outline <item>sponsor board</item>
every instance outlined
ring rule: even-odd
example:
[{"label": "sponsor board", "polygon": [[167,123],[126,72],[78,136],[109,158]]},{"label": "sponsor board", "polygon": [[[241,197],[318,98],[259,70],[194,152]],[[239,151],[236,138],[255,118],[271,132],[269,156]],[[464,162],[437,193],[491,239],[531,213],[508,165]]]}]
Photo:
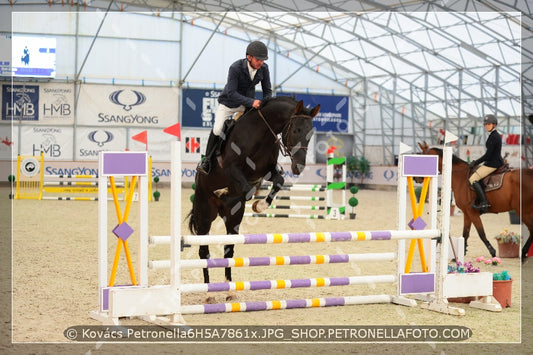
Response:
[{"label": "sponsor board", "polygon": [[18,121],[36,124],[65,125],[72,125],[74,122],[74,86],[70,84],[57,84],[46,83],[42,84],[2,84],[2,121]]},{"label": "sponsor board", "polygon": [[178,89],[162,87],[139,87],[96,85],[82,85],[80,89],[79,106],[84,109],[78,110],[78,123],[84,125],[114,127],[160,127],[165,128],[176,122],[178,115]]}]

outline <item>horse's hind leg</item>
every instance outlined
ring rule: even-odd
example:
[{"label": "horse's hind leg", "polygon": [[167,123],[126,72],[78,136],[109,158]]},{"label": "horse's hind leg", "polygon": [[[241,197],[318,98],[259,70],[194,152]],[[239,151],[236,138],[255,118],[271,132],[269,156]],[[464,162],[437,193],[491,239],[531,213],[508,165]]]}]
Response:
[{"label": "horse's hind leg", "polygon": [[[224,258],[233,258],[234,254],[234,245],[225,245],[224,248]],[[225,271],[225,278],[227,282],[231,282],[232,281],[231,268],[226,266]],[[236,299],[236,297],[234,293],[230,291],[226,297],[226,301],[231,301],[235,299]]]},{"label": "horse's hind leg", "polygon": [[[239,229],[243,216],[245,207],[244,200],[240,199],[242,200],[238,202],[235,205],[226,207],[222,212],[226,227],[226,231],[228,235],[235,234],[239,234]],[[234,245],[224,245],[224,258],[233,258],[234,254]],[[227,282],[231,282],[232,280],[231,268],[226,266],[225,271],[225,277]],[[237,298],[234,293],[230,291],[226,297],[226,301],[231,301]]]},{"label": "horse's hind leg", "polygon": [[496,251],[488,240],[485,233],[480,217],[478,216],[479,217],[473,219],[474,226],[475,226],[479,236],[487,248],[492,257],[496,257]]}]

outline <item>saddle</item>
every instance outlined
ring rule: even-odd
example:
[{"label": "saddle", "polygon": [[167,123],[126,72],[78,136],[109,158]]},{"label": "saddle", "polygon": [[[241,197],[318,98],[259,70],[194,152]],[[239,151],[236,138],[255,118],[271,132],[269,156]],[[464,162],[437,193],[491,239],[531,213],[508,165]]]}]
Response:
[{"label": "saddle", "polygon": [[[504,175],[508,172],[512,171],[508,163],[506,163],[480,181],[486,192],[496,190],[502,187]],[[473,174],[474,170],[469,173],[469,177]],[[474,190],[472,186],[470,186],[470,190]]]}]

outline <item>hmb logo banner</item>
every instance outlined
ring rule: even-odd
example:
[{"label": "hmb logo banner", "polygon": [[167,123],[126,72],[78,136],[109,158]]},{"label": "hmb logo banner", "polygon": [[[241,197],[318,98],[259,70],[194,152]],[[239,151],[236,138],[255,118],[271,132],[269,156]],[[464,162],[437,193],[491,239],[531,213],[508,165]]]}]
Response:
[{"label": "hmb logo banner", "polygon": [[16,85],[4,84],[2,87],[2,120],[39,121],[39,85]]}]

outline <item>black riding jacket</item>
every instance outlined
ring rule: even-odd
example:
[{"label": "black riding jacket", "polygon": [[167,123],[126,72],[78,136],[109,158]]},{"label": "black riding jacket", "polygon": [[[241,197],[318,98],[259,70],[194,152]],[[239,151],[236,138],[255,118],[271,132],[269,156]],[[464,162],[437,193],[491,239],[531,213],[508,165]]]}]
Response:
[{"label": "black riding jacket", "polygon": [[218,99],[218,102],[230,108],[234,108],[242,105],[247,108],[252,107],[255,97],[255,86],[259,83],[261,83],[263,95],[263,99],[271,97],[272,93],[269,70],[268,65],[265,63],[258,69],[252,82],[248,69],[247,58],[243,59],[240,59],[233,63],[229,69],[227,82],[223,90]]},{"label": "black riding jacket", "polygon": [[485,145],[486,145],[486,153],[475,161],[475,165],[479,164],[483,162],[485,166],[496,168],[501,167],[504,163],[503,159],[501,155],[502,144],[502,140],[500,135],[496,129],[493,129],[490,133]]}]

